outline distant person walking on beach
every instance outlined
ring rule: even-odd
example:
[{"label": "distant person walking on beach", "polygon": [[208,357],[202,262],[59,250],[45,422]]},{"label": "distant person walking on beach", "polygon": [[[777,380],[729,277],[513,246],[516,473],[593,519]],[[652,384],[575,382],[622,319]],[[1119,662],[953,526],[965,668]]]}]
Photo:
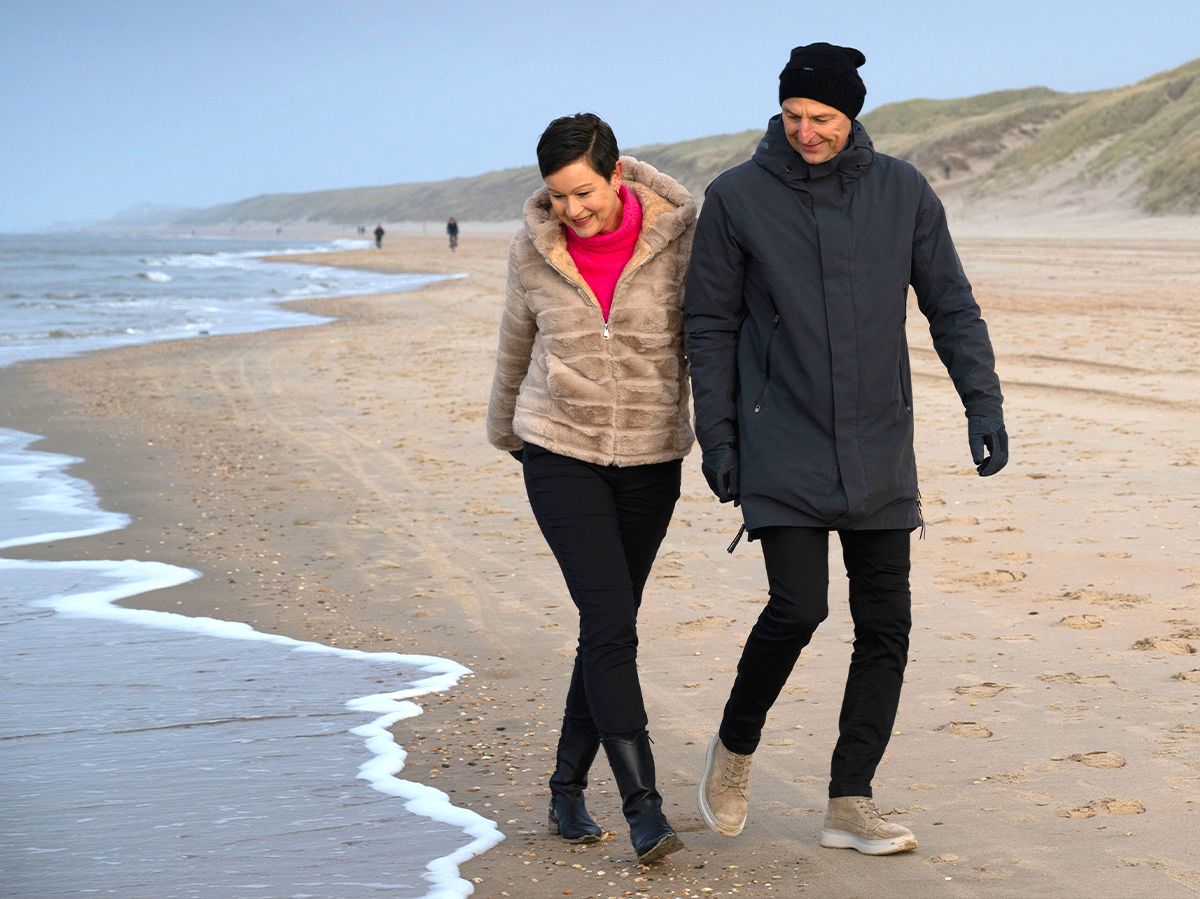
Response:
[{"label": "distant person walking on beach", "polygon": [[923,524],[913,445],[913,399],[905,331],[907,287],[913,286],[937,350],[966,409],[968,449],[981,477],[1001,471],[1009,455],[990,337],[949,234],[943,207],[921,173],[907,163],[876,152],[857,117],[867,92],[857,70],[866,58],[856,49],[818,43],[795,48],[779,79],[780,115],[773,117],[751,160],[722,173],[708,188],[687,278],[686,311],[689,355],[703,473],[720,501],[739,503],[751,540],[761,540],[770,598],[748,636],[718,731],[709,746],[699,789],[700,812],[711,830],[730,837],[740,833],[747,818],[750,768],[768,713],[816,628],[828,615],[828,540],[837,531],[848,578],[854,642],[833,758],[821,845],[879,856],[916,848],[911,830],[882,818],[872,801],[872,780],[892,733],[905,669],[911,624],[910,533]]},{"label": "distant person walking on beach", "polygon": [[374,231],[375,244],[376,248],[381,248],[382,244],[382,240],[386,232],[379,223]]},{"label": "distant person walking on beach", "polygon": [[640,160],[621,156],[611,128],[594,114],[578,114],[551,121],[537,144],[538,165],[546,186],[524,204],[525,227],[511,243],[507,292],[487,421],[489,442],[519,459],[533,515],[555,556],[579,614],[579,637],[550,788],[549,828],[570,843],[595,842],[603,833],[586,809],[583,794],[592,761],[602,744],[614,775],[639,862],[650,863],[684,846],[662,812],[637,667],[637,614],[645,584],[680,493],[681,461],[693,444],[683,340],[682,286],[697,208],[684,187]]},{"label": "distant person walking on beach", "polygon": [[446,229],[449,240],[449,247],[451,251],[455,251],[458,243],[459,226],[454,217],[450,217],[447,224]]}]

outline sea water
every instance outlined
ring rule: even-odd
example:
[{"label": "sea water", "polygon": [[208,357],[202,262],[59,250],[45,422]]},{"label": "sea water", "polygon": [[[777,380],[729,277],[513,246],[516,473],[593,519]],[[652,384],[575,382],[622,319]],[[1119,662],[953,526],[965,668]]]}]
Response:
[{"label": "sea water", "polygon": [[[406,753],[392,739],[389,726],[420,711],[413,698],[452,687],[468,670],[452,661],[433,657],[352,651],[256,632],[245,624],[118,607],[120,599],[186,582],[199,573],[150,560],[38,562],[0,558],[0,688],[5,698],[0,737],[0,894],[27,896],[466,896],[472,886],[457,876],[457,865],[503,839],[493,822],[451,804],[443,792],[399,777]],[[140,342],[316,323],[323,319],[279,309],[279,299],[402,290],[430,279],[261,263],[255,255],[321,250],[314,243],[71,236],[0,237],[0,365]],[[13,557],[21,546],[120,529],[129,521],[120,512],[101,508],[90,485],[66,472],[79,459],[37,450],[37,436],[0,426],[0,548]]]},{"label": "sea water", "polygon": [[137,238],[90,235],[0,235],[0,366],[27,359],[59,357],[123,345],[314,324],[326,319],[280,308],[278,302],[322,296],[358,295],[417,288],[438,276],[375,273],[327,266],[266,263],[256,257],[368,246],[364,240],[334,242],[184,238]]}]

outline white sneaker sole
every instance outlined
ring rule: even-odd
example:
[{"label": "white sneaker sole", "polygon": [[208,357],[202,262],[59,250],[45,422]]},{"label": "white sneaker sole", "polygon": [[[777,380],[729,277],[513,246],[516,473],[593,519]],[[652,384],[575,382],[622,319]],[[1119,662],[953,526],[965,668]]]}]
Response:
[{"label": "white sneaker sole", "polygon": [[723,825],[718,821],[708,805],[705,795],[705,785],[712,767],[716,744],[720,737],[715,735],[708,747],[706,755],[706,761],[698,789],[698,802],[699,810],[703,819],[710,830],[719,835],[729,837],[734,837],[740,835],[744,828],[748,815],[736,826]]},{"label": "white sneaker sole", "polygon": [[915,836],[905,836],[884,840],[867,840],[845,831],[823,828],[820,835],[820,845],[827,848],[854,849],[863,854],[875,856],[888,855],[912,850],[918,847]]}]

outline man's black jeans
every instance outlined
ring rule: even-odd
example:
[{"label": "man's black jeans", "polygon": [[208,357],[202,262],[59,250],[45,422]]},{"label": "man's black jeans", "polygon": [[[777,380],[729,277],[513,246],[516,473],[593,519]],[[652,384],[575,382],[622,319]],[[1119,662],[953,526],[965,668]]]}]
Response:
[{"label": "man's black jeans", "polygon": [[636,619],[644,587],[680,493],[681,461],[626,467],[591,464],[526,443],[523,454],[525,484],[533,514],[562,571],[571,596],[579,612],[579,639],[566,704],[566,716],[603,735],[630,735],[645,728],[647,721],[636,667],[637,647]]},{"label": "man's black jeans", "polygon": [[[854,644],[839,722],[839,737],[832,758],[829,796],[872,796],[871,782],[886,748],[896,716],[906,661],[911,626],[910,561],[910,530],[840,530],[839,535],[849,582],[849,601],[854,624]],[[720,727],[721,740],[733,753],[750,754],[756,750],[767,715],[786,682],[800,654],[828,613],[828,530],[812,528],[778,527],[762,529],[756,536],[761,539],[770,596],[743,649],[736,678]]]}]

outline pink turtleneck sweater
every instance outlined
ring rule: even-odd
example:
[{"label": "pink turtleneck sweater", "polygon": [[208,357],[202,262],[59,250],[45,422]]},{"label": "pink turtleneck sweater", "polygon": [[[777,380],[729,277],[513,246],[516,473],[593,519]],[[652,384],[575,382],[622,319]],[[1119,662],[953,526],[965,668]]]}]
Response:
[{"label": "pink turtleneck sweater", "polygon": [[584,238],[576,235],[569,227],[565,227],[568,251],[584,279],[599,301],[604,320],[608,321],[615,287],[623,270],[633,253],[642,226],[642,210],[637,197],[622,183],[619,193],[623,206],[622,220],[616,230]]}]

